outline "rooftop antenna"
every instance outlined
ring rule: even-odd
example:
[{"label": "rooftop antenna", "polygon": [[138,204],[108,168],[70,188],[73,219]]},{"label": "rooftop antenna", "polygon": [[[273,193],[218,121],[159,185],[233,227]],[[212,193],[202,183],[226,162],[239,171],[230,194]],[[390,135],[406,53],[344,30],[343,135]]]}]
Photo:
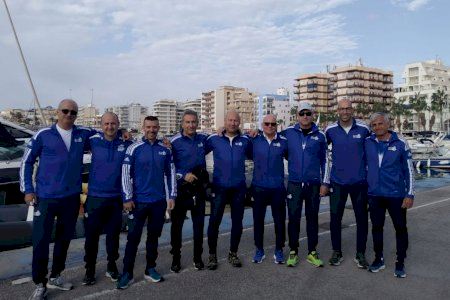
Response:
[{"label": "rooftop antenna", "polygon": [[26,63],[20,43],[17,35],[15,29],[11,16],[9,9],[7,5],[6,0],[3,0],[4,5],[11,25],[14,34],[15,40],[19,50],[22,62],[24,66],[27,76],[30,85],[34,96],[34,100],[37,106],[39,112],[42,118],[42,119],[44,126],[47,126],[47,123],[40,105],[35,89],[33,82],[31,78],[29,70]]},{"label": "rooftop antenna", "polygon": [[362,67],[363,65],[362,59],[361,56],[358,60],[357,65]]}]

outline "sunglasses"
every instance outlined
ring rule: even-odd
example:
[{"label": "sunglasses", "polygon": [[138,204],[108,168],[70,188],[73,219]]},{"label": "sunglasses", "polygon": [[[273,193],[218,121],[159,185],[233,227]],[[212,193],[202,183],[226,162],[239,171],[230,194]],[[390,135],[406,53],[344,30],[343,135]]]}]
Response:
[{"label": "sunglasses", "polygon": [[270,126],[274,127],[278,124],[269,122],[264,122],[265,127],[266,126]]},{"label": "sunglasses", "polygon": [[61,112],[66,115],[68,115],[70,113],[71,116],[76,116],[78,112],[74,110],[65,109],[61,109]]},{"label": "sunglasses", "polygon": [[304,112],[306,111],[301,111],[300,113],[299,111],[299,116],[306,116],[304,115],[308,116],[311,116],[312,114],[312,112],[308,111]]}]

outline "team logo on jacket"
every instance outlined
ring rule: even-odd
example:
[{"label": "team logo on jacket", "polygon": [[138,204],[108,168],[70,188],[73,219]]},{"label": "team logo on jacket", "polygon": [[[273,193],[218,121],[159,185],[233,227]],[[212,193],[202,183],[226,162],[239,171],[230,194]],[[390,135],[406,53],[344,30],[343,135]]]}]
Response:
[{"label": "team logo on jacket", "polygon": [[317,136],[312,136],[311,139],[318,140],[319,140],[319,137]]},{"label": "team logo on jacket", "polygon": [[392,151],[397,151],[397,150],[396,146],[392,146],[387,148],[389,149],[387,150]]},{"label": "team logo on jacket", "polygon": [[159,151],[158,154],[164,156],[166,155],[166,152],[164,151]]},{"label": "team logo on jacket", "polygon": [[236,142],[235,145],[237,146],[241,146],[244,144],[241,142]]},{"label": "team logo on jacket", "polygon": [[74,141],[75,142],[80,143],[84,140],[80,137],[79,138],[75,138]]},{"label": "team logo on jacket", "polygon": [[356,138],[358,139],[361,138],[361,134],[355,134],[357,135],[353,135],[353,138],[357,139]]},{"label": "team logo on jacket", "polygon": [[121,145],[118,146],[117,151],[119,152],[123,152],[125,150],[125,146],[121,144]]},{"label": "team logo on jacket", "polygon": [[203,147],[204,146],[202,142],[201,141],[198,145],[198,147]]},{"label": "team logo on jacket", "polygon": [[274,145],[272,146],[277,147],[281,147],[281,144],[278,142],[272,144]]}]

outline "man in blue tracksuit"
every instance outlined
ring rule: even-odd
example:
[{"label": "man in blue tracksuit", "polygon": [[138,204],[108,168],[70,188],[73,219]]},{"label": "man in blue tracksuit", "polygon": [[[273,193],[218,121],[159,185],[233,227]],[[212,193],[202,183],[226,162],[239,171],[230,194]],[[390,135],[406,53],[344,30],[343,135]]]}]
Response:
[{"label": "man in blue tracksuit", "polygon": [[[175,170],[173,164],[171,151],[160,141],[156,139],[160,127],[158,118],[150,115],[144,119],[143,127],[144,135],[143,140],[129,146],[123,163],[122,174],[123,207],[129,214],[127,243],[123,263],[123,272],[117,284],[117,289],[126,289],[133,281],[133,271],[137,250],[141,237],[144,224],[148,220],[147,227],[146,257],[147,263],[144,278],[154,282],[159,282],[164,279],[155,269],[156,265],[158,241],[164,224],[166,209],[172,210],[175,204],[176,188]],[[166,181],[169,194],[167,198],[166,194]]]},{"label": "man in blue tracksuit", "polygon": [[237,254],[239,244],[242,233],[242,222],[244,211],[244,203],[246,192],[245,163],[246,157],[251,157],[251,142],[248,137],[241,135],[239,130],[240,118],[236,111],[230,111],[226,114],[225,121],[225,130],[221,136],[214,134],[208,137],[206,147],[206,153],[213,151],[214,166],[213,177],[213,188],[214,196],[211,202],[211,212],[208,229],[208,238],[209,252],[208,269],[213,270],[217,269],[217,244],[219,228],[223,215],[226,203],[230,203],[231,207],[231,213],[232,225],[230,243],[230,250],[228,256],[228,260],[231,265],[235,267],[241,267],[241,262]]},{"label": "man in blue tracksuit", "polygon": [[198,125],[198,116],[196,112],[191,110],[186,110],[183,115],[182,120],[182,130],[171,139],[173,157],[176,170],[178,191],[177,194],[176,205],[171,214],[171,252],[173,259],[171,267],[171,271],[177,273],[181,270],[181,264],[182,230],[187,211],[190,209],[193,226],[194,250],[194,254],[193,258],[194,266],[197,270],[201,270],[205,267],[202,260],[203,244],[203,235],[205,212],[205,203],[206,197],[205,186],[209,180],[209,176],[206,170],[205,152],[205,148],[207,136],[206,134],[196,132]]},{"label": "man in blue tracksuit", "polygon": [[[33,231],[32,237],[33,247],[32,274],[36,288],[30,299],[42,299],[46,297],[48,288],[64,290],[69,290],[73,287],[71,283],[64,282],[60,275],[65,267],[65,262],[69,245],[74,233],[80,206],[81,176],[84,152],[86,148],[90,137],[94,132],[89,129],[74,125],[78,110],[76,102],[66,98],[60,102],[57,112],[57,123],[48,128],[40,129],[29,142],[23,157],[20,172],[20,184],[21,190],[25,195],[25,201],[29,204],[34,206]],[[53,263],[49,281],[46,277],[48,270],[49,247],[55,216],[57,220],[53,254]],[[39,160],[34,187],[33,180],[34,163]]]},{"label": "man in blue tracksuit", "polygon": [[316,248],[318,243],[318,215],[320,203],[320,189],[325,169],[327,142],[324,134],[312,121],[313,115],[313,108],[311,104],[305,101],[301,101],[298,110],[298,124],[287,129],[280,133],[287,138],[289,155],[288,160],[288,166],[289,174],[287,192],[287,203],[289,220],[288,229],[290,253],[287,262],[287,266],[292,267],[298,264],[299,260],[298,253],[299,241],[300,223],[303,201],[305,201],[305,211],[308,242],[308,250],[307,261],[317,267],[323,266],[323,262],[319,258]]},{"label": "man in blue tracksuit", "polygon": [[119,123],[118,117],[114,113],[108,112],[103,115],[101,120],[102,132],[94,135],[89,139],[89,144],[92,155],[89,177],[89,181],[88,196],[85,205],[85,251],[86,273],[83,281],[83,285],[91,285],[95,283],[95,268],[98,249],[99,236],[104,230],[106,234],[106,242],[107,258],[108,262],[106,274],[113,281],[117,281],[118,277],[118,273],[116,261],[119,257],[119,237],[121,228],[122,218],[121,177],[122,162],[128,147],[133,142],[127,141],[118,135]]},{"label": "man in blue tracksuit", "polygon": [[288,150],[287,139],[283,136],[277,134],[277,128],[276,117],[273,115],[266,115],[263,120],[262,125],[263,131],[252,139],[253,150],[252,155],[254,166],[252,185],[252,189],[254,201],[253,206],[254,234],[254,238],[256,250],[253,260],[254,263],[261,263],[265,257],[263,245],[264,225],[267,204],[271,205],[271,209],[274,222],[276,241],[274,256],[275,263],[280,264],[284,263],[283,247],[285,242],[286,196],[286,191],[284,183],[284,158],[287,158]]},{"label": "man in blue tracksuit", "polygon": [[394,274],[397,277],[402,278],[406,277],[404,262],[408,245],[408,237],[406,217],[406,211],[413,206],[414,196],[414,172],[412,164],[412,156],[407,142],[401,138],[393,131],[389,130],[390,124],[389,115],[384,113],[374,113],[370,119],[370,124],[374,134],[366,138],[365,145],[365,150],[367,161],[367,175],[370,217],[372,222],[372,232],[375,255],[375,259],[369,267],[369,272],[377,272],[385,268],[383,253],[383,231],[386,209],[389,212],[396,232],[397,256]]},{"label": "man in blue tracksuit", "polygon": [[331,157],[331,161],[327,155],[327,168],[325,173],[324,184],[321,188],[321,195],[325,196],[331,186],[330,205],[330,229],[333,252],[332,257],[328,260],[330,265],[338,266],[343,260],[341,245],[341,224],[348,196],[350,195],[357,225],[357,234],[356,255],[354,260],[359,268],[367,269],[368,265],[365,255],[368,228],[367,191],[365,158],[364,153],[364,142],[370,131],[366,124],[353,118],[353,112],[352,103],[347,99],[343,99],[338,102],[337,109],[339,117],[338,121],[328,126],[325,131],[328,144],[332,144]]}]

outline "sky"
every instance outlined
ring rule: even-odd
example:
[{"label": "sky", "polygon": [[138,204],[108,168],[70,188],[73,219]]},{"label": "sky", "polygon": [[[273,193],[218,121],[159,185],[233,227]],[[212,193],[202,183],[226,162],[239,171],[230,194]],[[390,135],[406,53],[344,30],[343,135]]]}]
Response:
[{"label": "sky", "polygon": [[[232,85],[246,88],[259,94],[274,93],[278,87],[285,87],[292,91],[295,78],[304,73],[326,72],[326,66],[355,64],[361,57],[363,65],[393,71],[395,85],[402,82],[401,74],[406,63],[440,58],[450,66],[450,37],[448,33],[450,26],[450,0],[224,0],[220,1],[202,0],[181,1],[173,0],[76,0],[7,0],[8,5],[42,106],[56,105],[61,99],[71,97],[81,105],[90,104],[92,93],[94,105],[102,109],[108,106],[137,102],[147,106],[160,99],[186,100],[200,98],[203,91],[213,90],[222,85]],[[33,108],[33,95],[24,70],[4,6],[0,0],[0,108]]]}]

